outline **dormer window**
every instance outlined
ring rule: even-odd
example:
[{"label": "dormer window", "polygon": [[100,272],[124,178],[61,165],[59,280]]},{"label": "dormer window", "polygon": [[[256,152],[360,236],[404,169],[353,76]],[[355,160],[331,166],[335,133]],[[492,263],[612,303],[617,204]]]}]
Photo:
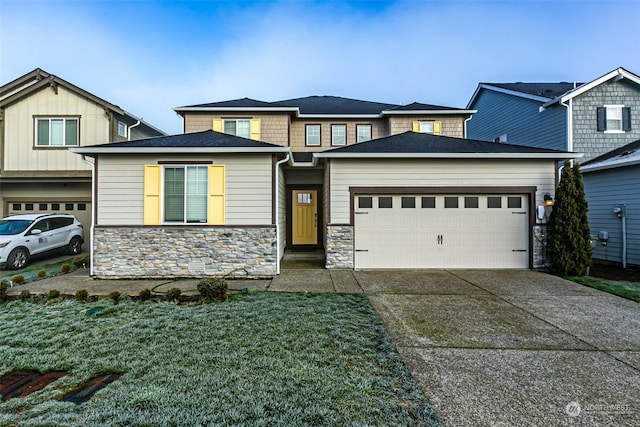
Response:
[{"label": "dormer window", "polygon": [[71,118],[67,117],[59,117],[43,118],[36,118],[36,131],[35,139],[37,147],[60,147],[79,146],[79,119],[76,117]]}]

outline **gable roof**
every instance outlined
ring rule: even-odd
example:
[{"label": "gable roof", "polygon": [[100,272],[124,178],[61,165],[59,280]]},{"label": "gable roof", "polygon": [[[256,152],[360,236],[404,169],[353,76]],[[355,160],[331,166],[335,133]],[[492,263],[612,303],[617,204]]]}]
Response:
[{"label": "gable roof", "polygon": [[578,158],[583,154],[572,153],[554,150],[508,144],[433,135],[408,131],[403,133],[316,153],[314,153],[314,157],[323,158],[356,158],[360,157],[377,158],[386,158],[390,157],[401,158],[538,158],[555,159]]},{"label": "gable roof", "polygon": [[581,165],[581,171],[585,173],[596,171],[640,164],[640,140],[637,140],[631,143],[590,160]]},{"label": "gable roof", "polygon": [[620,67],[602,76],[587,83],[585,83],[563,94],[558,96],[542,105],[543,109],[557,103],[563,103],[585,92],[590,90],[599,85],[613,79],[615,81],[625,79],[630,81],[640,86],[640,76],[630,72],[623,68]]},{"label": "gable roof", "polygon": [[151,138],[83,147],[69,148],[74,153],[87,155],[106,154],[142,153],[177,153],[242,152],[289,152],[289,148],[222,133],[211,130],[206,131]]},{"label": "gable roof", "polygon": [[495,92],[503,93],[544,103],[571,90],[579,84],[575,83],[569,83],[565,82],[555,83],[525,83],[521,82],[511,83],[479,83],[475,91],[467,105],[469,109],[483,90],[487,90]]},{"label": "gable roof", "polygon": [[417,103],[402,105],[374,102],[334,96],[309,96],[305,97],[272,102],[261,101],[247,98],[173,108],[179,114],[191,111],[237,111],[288,112],[295,113],[297,117],[316,118],[342,117],[363,118],[379,118],[388,114],[472,114],[476,112],[456,108]]},{"label": "gable roof", "polygon": [[129,118],[140,123],[149,128],[162,135],[166,135],[164,132],[123,109],[120,107],[105,100],[54,75],[50,74],[39,68],[30,72],[0,87],[0,108],[3,108],[13,103],[25,98],[38,91],[49,86],[57,92],[57,88],[60,86],[101,106],[106,110],[110,111]]}]

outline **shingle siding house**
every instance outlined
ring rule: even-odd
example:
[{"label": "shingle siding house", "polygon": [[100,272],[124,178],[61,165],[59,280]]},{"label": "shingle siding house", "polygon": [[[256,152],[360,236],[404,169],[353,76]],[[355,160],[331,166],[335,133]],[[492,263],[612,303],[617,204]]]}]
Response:
[{"label": "shingle siding house", "polygon": [[[627,265],[640,266],[640,140],[632,143],[598,157],[584,164],[582,170],[586,194],[589,201],[589,210],[588,215],[592,238],[595,243],[592,257],[597,260]],[[606,231],[606,237],[600,233]]]},{"label": "shingle siding house", "polygon": [[417,268],[472,267],[532,268],[543,265],[542,249],[535,237],[541,223],[534,213],[546,194],[554,191],[557,162],[573,153],[464,139],[465,123],[472,111],[416,103],[402,106],[332,97],[312,97],[271,103],[247,99],[175,108],[184,118],[186,134],[72,149],[92,159],[95,167],[96,221],[93,236],[93,274],[100,277],[185,276],[236,274],[258,277],[277,275],[285,249],[324,251],[326,268]]},{"label": "shingle siding house", "polygon": [[120,108],[58,77],[39,68],[0,87],[0,217],[13,214],[47,212],[63,212],[75,214],[88,229],[91,223],[91,169],[80,157],[69,152],[70,147],[85,147],[100,143],[122,141],[164,135],[161,131]]},{"label": "shingle siding house", "polygon": [[502,142],[583,153],[585,161],[622,146],[640,138],[640,77],[621,67],[587,83],[480,83],[466,107],[478,111],[468,123],[468,138]]}]

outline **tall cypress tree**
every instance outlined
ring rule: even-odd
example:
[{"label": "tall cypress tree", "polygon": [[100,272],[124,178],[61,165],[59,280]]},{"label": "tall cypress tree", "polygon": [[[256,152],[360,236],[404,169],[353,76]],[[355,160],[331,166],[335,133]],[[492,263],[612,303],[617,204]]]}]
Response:
[{"label": "tall cypress tree", "polygon": [[589,229],[587,218],[587,206],[581,174],[577,165],[572,167],[569,161],[565,161],[560,182],[556,191],[556,199],[549,220],[549,244],[551,260],[555,269],[562,275],[585,275],[591,263],[591,247]]}]

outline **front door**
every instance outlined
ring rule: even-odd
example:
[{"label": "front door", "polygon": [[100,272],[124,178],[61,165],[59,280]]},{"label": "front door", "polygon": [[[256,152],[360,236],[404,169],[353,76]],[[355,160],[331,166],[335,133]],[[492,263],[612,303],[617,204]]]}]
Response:
[{"label": "front door", "polygon": [[318,233],[317,190],[294,190],[292,196],[292,245],[317,245],[318,241],[317,237]]}]

